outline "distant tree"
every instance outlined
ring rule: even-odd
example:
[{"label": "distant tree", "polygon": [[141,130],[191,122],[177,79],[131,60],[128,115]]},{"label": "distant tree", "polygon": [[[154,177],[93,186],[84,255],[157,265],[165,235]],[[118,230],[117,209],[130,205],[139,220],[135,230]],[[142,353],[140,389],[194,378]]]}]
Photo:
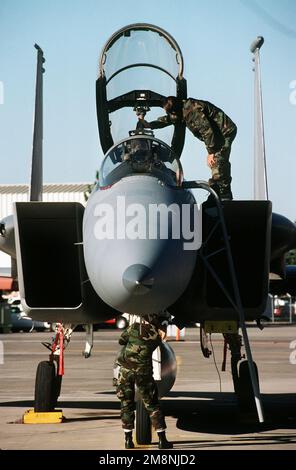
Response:
[{"label": "distant tree", "polygon": [[87,201],[93,189],[97,184],[99,179],[99,172],[97,169],[96,173],[95,180],[93,184],[89,184],[86,191],[85,190],[84,195],[85,201]]}]

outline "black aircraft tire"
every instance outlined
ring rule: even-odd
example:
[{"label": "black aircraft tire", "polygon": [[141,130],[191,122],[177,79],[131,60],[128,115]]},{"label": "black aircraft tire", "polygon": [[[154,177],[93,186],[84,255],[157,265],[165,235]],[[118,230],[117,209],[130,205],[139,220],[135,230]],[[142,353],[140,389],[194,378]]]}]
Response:
[{"label": "black aircraft tire", "polygon": [[62,383],[62,376],[57,374],[57,365],[55,368],[55,374],[52,392],[52,397],[54,408],[57,406],[57,402],[60,395]]},{"label": "black aircraft tire", "polygon": [[151,444],[152,437],[151,430],[151,423],[149,415],[144,406],[142,401],[139,397],[136,402],[136,440],[139,445],[147,445]]},{"label": "black aircraft tire", "polygon": [[[255,404],[253,391],[251,378],[249,370],[248,361],[246,360],[239,363],[238,386],[238,392],[237,396],[240,410],[243,411],[255,411]],[[258,381],[258,371],[257,366],[255,362],[253,362],[257,379]]]},{"label": "black aircraft tire", "polygon": [[38,364],[36,373],[35,390],[35,401],[34,412],[49,412],[54,410],[57,398],[56,396],[57,390],[57,379],[55,371],[55,365],[51,362],[47,361],[43,361]]}]

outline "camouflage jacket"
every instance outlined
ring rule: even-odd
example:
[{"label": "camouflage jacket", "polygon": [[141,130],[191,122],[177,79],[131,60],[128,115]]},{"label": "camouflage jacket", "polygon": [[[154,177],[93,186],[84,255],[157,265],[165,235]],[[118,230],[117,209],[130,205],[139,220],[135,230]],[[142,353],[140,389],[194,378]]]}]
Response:
[{"label": "camouflage jacket", "polygon": [[[236,134],[237,128],[233,122],[222,110],[211,103],[206,101],[189,98],[190,99],[184,100],[182,113],[184,122],[188,128],[194,135],[205,143],[208,153],[211,154],[220,151],[223,147],[225,143],[225,139],[233,140]],[[169,114],[149,123],[152,129],[162,128],[175,123]]]},{"label": "camouflage jacket", "polygon": [[153,325],[146,323],[138,324],[140,323],[134,323],[125,330],[123,332],[119,340],[119,344],[123,346],[118,355],[116,361],[117,363],[126,368],[136,370],[152,368],[152,352],[160,345],[162,340],[157,328]]}]

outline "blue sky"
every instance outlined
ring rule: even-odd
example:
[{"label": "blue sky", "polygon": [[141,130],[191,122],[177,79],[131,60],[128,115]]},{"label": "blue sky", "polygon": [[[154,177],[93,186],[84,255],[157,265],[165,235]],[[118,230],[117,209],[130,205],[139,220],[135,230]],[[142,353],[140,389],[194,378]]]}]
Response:
[{"label": "blue sky", "polygon": [[[0,79],[4,88],[4,103],[0,105],[0,158],[1,164],[0,183],[28,183],[30,173],[36,56],[33,46],[36,41],[43,49],[46,57],[44,84],[44,182],[75,182],[92,181],[103,157],[98,138],[95,104],[95,85],[100,50],[111,34],[124,25],[136,22],[149,22],[164,28],[174,36],[183,51],[189,96],[209,100],[225,110],[238,126],[238,134],[233,146],[232,157],[233,192],[237,199],[251,199],[253,190],[253,78],[250,45],[258,34],[265,37],[261,58],[269,190],[274,210],[296,220],[296,176],[296,104],[290,84],[296,77],[296,2],[292,0],[178,0],[151,0],[145,3],[132,0],[119,1],[80,0],[0,0]],[[182,158],[186,179],[207,179],[210,175],[205,163],[206,153],[204,145],[187,132],[186,143]]]}]

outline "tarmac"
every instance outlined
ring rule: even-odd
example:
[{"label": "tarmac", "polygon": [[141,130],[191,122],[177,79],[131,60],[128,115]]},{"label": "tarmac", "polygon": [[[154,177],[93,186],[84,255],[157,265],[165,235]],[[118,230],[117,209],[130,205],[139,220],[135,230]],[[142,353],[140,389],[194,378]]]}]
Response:
[{"label": "tarmac", "polygon": [[[262,398],[265,414],[265,424],[259,424],[255,416],[240,413],[234,395],[228,355],[226,372],[221,372],[223,343],[221,335],[211,335],[218,370],[221,377],[221,392],[213,355],[208,360],[203,357],[200,349],[198,328],[188,328],[183,341],[169,341],[176,354],[178,371],[175,384],[168,396],[161,400],[166,417],[168,438],[173,441],[175,450],[232,450],[296,450],[296,325],[269,327],[261,331],[256,328],[248,328],[254,359],[258,365]],[[74,333],[65,355],[65,374],[58,408],[62,409],[66,420],[61,424],[21,424],[22,415],[28,409],[33,408],[35,374],[38,362],[48,358],[48,352],[40,343],[51,339],[52,333],[16,333],[0,336],[0,345],[4,353],[0,361],[0,448],[10,450],[63,449],[76,450],[123,449],[123,435],[120,419],[120,405],[112,385],[113,363],[118,347],[119,330],[104,329],[95,333],[94,349],[91,358],[85,359],[82,355],[84,344],[84,332]],[[155,433],[153,436],[153,444],[149,446],[136,446],[146,450],[157,450]]]}]

